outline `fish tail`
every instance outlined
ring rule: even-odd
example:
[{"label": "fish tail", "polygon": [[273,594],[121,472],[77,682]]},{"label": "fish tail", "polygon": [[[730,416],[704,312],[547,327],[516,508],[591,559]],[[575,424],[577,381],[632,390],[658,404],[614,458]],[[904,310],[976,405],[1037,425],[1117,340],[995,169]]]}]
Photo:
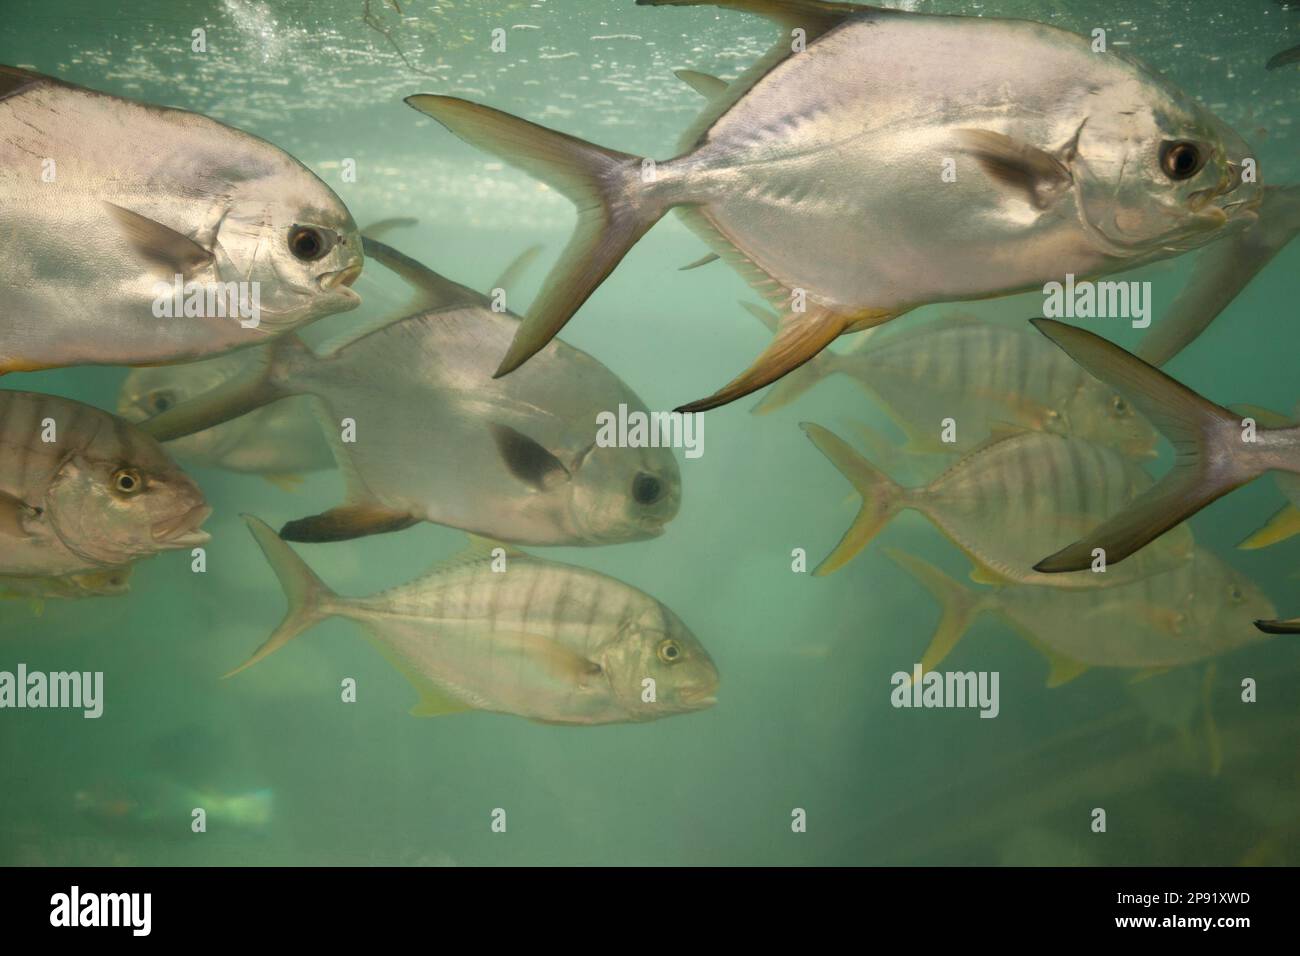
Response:
[{"label": "fish tail", "polygon": [[853,485],[862,498],[862,504],[857,516],[836,547],[813,572],[817,576],[825,576],[837,570],[854,557],[904,505],[907,491],[868,462],[840,438],[821,426],[805,422],[801,427],[817,447]]},{"label": "fish tail", "polygon": [[939,602],[942,612],[940,621],[920,662],[923,671],[932,670],[945,659],[970,626],[975,617],[990,606],[984,595],[964,586],[918,556],[887,547],[884,552],[890,559],[917,579]]},{"label": "fish tail", "polygon": [[1241,420],[1228,409],[1215,405],[1161,371],[1093,333],[1052,320],[1035,318],[1032,323],[1087,371],[1116,389],[1173,444],[1176,454],[1174,467],[1157,483],[1085,537],[1037,563],[1034,570],[1047,573],[1079,571],[1090,567],[1098,549],[1109,565],[1120,562],[1223,495],[1258,476],[1268,465],[1261,457],[1250,454],[1250,446],[1241,441]]},{"label": "fish tail", "polygon": [[223,676],[231,677],[265,658],[314,625],[338,612],[339,597],[323,583],[307,565],[267,524],[252,516],[244,514],[244,520],[280,582],[288,601],[288,609],[283,620],[269,638],[242,664]]},{"label": "fish tail", "polygon": [[649,228],[673,205],[655,198],[644,186],[655,179],[644,177],[642,158],[607,149],[502,112],[454,97],[422,94],[405,98],[407,104],[433,118],[467,142],[493,154],[550,184],[571,199],[579,211],[577,229],[523,321],[495,375],[500,377],[518,368],[552,339]]},{"label": "fish tail", "polygon": [[211,428],[296,393],[288,384],[286,371],[294,362],[307,358],[314,360],[314,355],[294,334],[280,335],[257,351],[256,359],[246,369],[214,388],[153,417],[139,426],[158,441],[169,441]]}]

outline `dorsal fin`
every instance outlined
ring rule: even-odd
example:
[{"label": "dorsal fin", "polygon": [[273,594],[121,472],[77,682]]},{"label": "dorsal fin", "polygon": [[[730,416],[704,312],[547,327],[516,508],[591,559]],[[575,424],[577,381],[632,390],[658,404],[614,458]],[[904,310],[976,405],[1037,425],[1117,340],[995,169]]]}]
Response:
[{"label": "dorsal fin", "polygon": [[684,133],[680,141],[682,151],[692,150],[716,122],[724,115],[763,77],[793,52],[790,31],[797,28],[804,31],[804,41],[810,44],[851,17],[869,15],[880,12],[895,13],[868,6],[815,0],[637,0],[638,5],[653,6],[712,6],[765,16],[780,23],[783,29],[773,47],[721,93],[709,99],[706,107]]},{"label": "dorsal fin", "polygon": [[493,550],[501,548],[508,559],[526,558],[531,556],[505,542],[468,533],[468,542],[464,548],[447,558],[435,562],[427,573],[431,575],[448,571],[463,566],[491,559]]},{"label": "dorsal fin", "polygon": [[442,276],[426,266],[382,242],[369,236],[363,236],[363,248],[366,256],[374,259],[403,279],[418,295],[411,311],[423,312],[474,305],[490,306],[490,301],[482,294]]}]

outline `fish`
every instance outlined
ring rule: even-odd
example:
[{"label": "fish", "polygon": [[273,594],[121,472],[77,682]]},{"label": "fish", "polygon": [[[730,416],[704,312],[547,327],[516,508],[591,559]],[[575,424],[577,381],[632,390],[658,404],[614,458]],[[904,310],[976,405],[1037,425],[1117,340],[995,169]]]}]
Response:
[{"label": "fish", "polygon": [[1248,229],[1213,244],[1198,254],[1191,280],[1171,305],[1168,312],[1143,339],[1136,354],[1151,365],[1163,366],[1201,334],[1267,264],[1300,233],[1300,185],[1281,187],[1265,186],[1258,213],[1258,221]]},{"label": "fish", "polygon": [[129,592],[133,566],[125,565],[101,570],[46,577],[16,577],[0,576],[0,598],[25,598],[29,600],[35,613],[40,614],[43,610],[45,600],[50,598],[71,599],[106,596],[120,596]]},{"label": "fish", "polygon": [[[189,465],[218,468],[236,472],[261,475],[280,485],[292,476],[335,468],[335,459],[308,397],[294,397],[256,410],[234,420],[165,443],[168,452]],[[259,353],[265,346],[257,346],[194,363],[131,370],[119,391],[117,412],[131,423],[141,423],[184,402],[207,393],[226,382],[247,374],[267,359]]]},{"label": "fish", "polygon": [[943,608],[941,620],[921,661],[922,670],[932,670],[941,663],[978,616],[987,612],[1004,619],[1025,639],[1050,661],[1049,686],[1059,686],[1091,668],[1116,668],[1153,673],[1204,661],[1265,640],[1245,622],[1252,616],[1272,616],[1272,605],[1259,587],[1205,548],[1198,548],[1184,566],[1125,585],[1085,595],[1026,585],[975,591],[955,581],[919,557],[888,548],[887,555],[935,596]]},{"label": "fish", "polygon": [[[317,355],[294,337],[280,337],[265,353],[263,365],[213,391],[152,418],[143,427],[162,441],[208,428],[289,395],[311,394],[347,486],[346,503],[327,512],[287,523],[280,532],[286,539],[303,542],[335,541],[400,530],[426,520],[517,545],[598,545],[657,537],[679,510],[682,478],[672,451],[667,447],[625,448],[597,446],[597,415],[623,406],[644,412],[645,404],[625,383],[591,356],[557,340],[525,374],[494,381],[491,367],[514,333],[519,319],[507,311],[495,311],[487,297],[442,277],[377,240],[366,239],[368,255],[392,269],[423,294],[415,312]],[[356,441],[343,441],[343,420],[355,423]]]},{"label": "fish", "polygon": [[17,586],[11,579],[46,579],[122,567],[162,551],[194,548],[210,540],[200,526],[212,512],[199,488],[152,438],[119,417],[73,400],[35,393],[0,390],[0,576],[9,588]]},{"label": "fish", "polygon": [[1027,20],[923,14],[814,0],[637,0],[647,6],[715,6],[772,17],[786,29],[775,49],[709,101],[673,159],[656,161],[596,145],[475,103],[445,95],[417,94],[404,101],[467,142],[545,181],[575,203],[579,219],[572,239],[528,313],[496,374],[511,374],[556,335],[639,239],[672,208],[782,314],[778,334],[752,366],[712,395],[679,407],[692,412],[718,407],[771,383],[817,354],[839,335],[873,328],[924,304],[991,297],[1038,288],[1067,274],[1093,276],[1124,271],[1199,247],[1252,224],[1260,185],[1242,175],[1252,150],[1229,126],[1148,67],[1122,53],[1094,53],[1089,38]]},{"label": "fish", "polygon": [[1011,583],[1072,589],[1112,588],[1176,567],[1190,559],[1193,546],[1190,531],[1171,539],[1137,566],[1118,570],[1109,563],[1101,570],[1055,578],[1033,567],[1034,555],[1041,553],[1042,542],[1066,540],[1150,486],[1152,480],[1136,462],[1108,448],[1046,432],[1006,430],[968,454],[924,487],[903,488],[830,431],[810,422],[800,425],[813,443],[852,484],[863,500],[857,516],[834,550],[814,570],[816,576],[828,575],[846,564],[902,509],[915,509],[929,520],[976,564],[971,577],[984,583]]},{"label": "fish", "polygon": [[356,621],[383,656],[416,687],[421,698],[410,713],[420,717],[479,710],[514,715],[545,723],[583,725],[646,721],[712,707],[719,684],[716,666],[700,642],[671,610],[645,593],[598,572],[534,557],[494,542],[475,540],[465,551],[410,582],[367,598],[344,598],[331,591],[268,525],[247,515],[245,521],[285,591],[290,607],[281,625],[249,659],[226,676],[233,676],[263,659],[318,622],[336,616]]},{"label": "fish", "polygon": [[1175,465],[1158,482],[1068,546],[1035,563],[1035,569],[1047,574],[1070,572],[1089,566],[1096,548],[1104,551],[1108,565],[1116,565],[1136,554],[1212,502],[1270,470],[1300,475],[1300,426],[1273,427],[1245,420],[1242,415],[1212,403],[1165,373],[1118,346],[1086,330],[1048,319],[1031,319],[1032,324],[1094,376],[1120,391],[1175,446]]},{"label": "fish", "polygon": [[131,773],[118,779],[98,781],[73,793],[73,808],[80,815],[106,830],[128,834],[171,835],[180,838],[191,835],[195,808],[202,808],[206,826],[227,836],[233,833],[263,833],[274,819],[274,789],[267,787],[244,791],[232,791],[211,786],[192,786],[164,772]]},{"label": "fish", "polygon": [[[1115,390],[1098,382],[1029,329],[985,322],[969,317],[954,316],[907,328],[889,337],[866,336],[852,352],[824,351],[777,383],[753,410],[762,415],[782,407],[829,375],[843,374],[877,400],[907,434],[909,451],[961,453],[983,444],[1000,425],[1010,425],[1089,440],[1135,457],[1154,457],[1157,433]],[[944,420],[950,418],[955,422],[955,442],[940,441]]]},{"label": "fish", "polygon": [[1274,54],[1267,62],[1265,68],[1271,71],[1295,63],[1300,62],[1300,44]]},{"label": "fish", "polygon": [[[324,316],[354,309],[361,299],[350,287],[362,271],[364,258],[357,226],[339,197],[300,162],[270,143],[197,113],[128,100],[14,67],[0,65],[0,261],[0,373],[83,365],[155,365],[196,360],[261,342]],[[166,317],[177,301],[195,303],[194,312]]]}]

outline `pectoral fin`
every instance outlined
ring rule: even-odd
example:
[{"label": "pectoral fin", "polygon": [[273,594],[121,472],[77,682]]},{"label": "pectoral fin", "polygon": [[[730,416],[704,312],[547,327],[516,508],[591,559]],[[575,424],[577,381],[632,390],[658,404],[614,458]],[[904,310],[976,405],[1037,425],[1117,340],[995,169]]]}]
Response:
[{"label": "pectoral fin", "polygon": [[1067,166],[1056,156],[1034,146],[993,131],[977,129],[957,130],[958,137],[964,151],[975,157],[985,172],[996,181],[1010,188],[1023,191],[1036,208],[1046,208],[1060,191],[1072,182],[1072,176]]},{"label": "pectoral fin", "polygon": [[721,258],[717,253],[708,253],[700,258],[684,266],[680,267],[678,271],[689,271],[709,264]]},{"label": "pectoral fin", "polygon": [[571,473],[557,457],[537,442],[510,426],[490,422],[489,427],[502,459],[510,473],[525,483],[543,492],[555,482],[571,479]]},{"label": "pectoral fin", "polygon": [[169,275],[181,275],[187,278],[213,263],[213,253],[190,238],[154,220],[109,202],[103,204],[125,237],[144,260]]},{"label": "pectoral fin", "polygon": [[320,514],[286,523],[280,531],[280,538],[286,541],[317,543],[350,540],[355,538],[403,530],[417,524],[421,519],[406,512],[397,511],[373,504],[343,505]]},{"label": "pectoral fin", "polygon": [[728,84],[724,81],[714,76],[697,71],[684,69],[674,71],[674,75],[688,85],[696,92],[707,99],[711,99],[721,96],[726,92]]}]

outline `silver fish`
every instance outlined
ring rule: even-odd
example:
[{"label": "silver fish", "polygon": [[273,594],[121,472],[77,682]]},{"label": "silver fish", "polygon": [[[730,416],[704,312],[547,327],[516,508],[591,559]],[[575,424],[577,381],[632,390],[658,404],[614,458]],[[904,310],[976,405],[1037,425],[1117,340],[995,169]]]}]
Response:
[{"label": "silver fish", "polygon": [[1053,668],[1048,684],[1059,685],[1094,666],[1145,670],[1180,666],[1211,658],[1263,640],[1247,623],[1252,617],[1273,616],[1272,604],[1256,585],[1206,550],[1198,548],[1185,566],[1118,588],[1084,595],[1043,588],[1016,586],[976,592],[954,581],[918,557],[890,550],[889,557],[916,577],[941,602],[944,616],[922,660],[923,670],[933,669],[948,653],[979,614],[989,611],[1005,619],[1047,656]]},{"label": "silver fish", "polygon": [[1270,470],[1300,475],[1300,426],[1267,427],[1263,422],[1249,428],[1242,415],[1208,401],[1184,385],[1116,345],[1088,331],[1051,320],[1035,318],[1032,323],[1090,373],[1120,391],[1173,444],[1177,453],[1174,467],[1152,487],[1070,545],[1039,561],[1034,568],[1045,573],[1072,572],[1088,566],[1094,549],[1104,549],[1109,564],[1117,564],[1139,551],[1214,501]]},{"label": "silver fish", "polygon": [[853,485],[862,499],[861,510],[834,550],[816,569],[815,575],[830,574],[851,560],[900,510],[912,508],[926,517],[976,564],[972,578],[987,583],[1014,583],[1073,589],[1111,588],[1177,567],[1189,560],[1194,543],[1188,530],[1147,555],[1140,564],[1053,577],[1031,567],[1044,542],[1065,541],[1150,487],[1152,481],[1138,464],[1108,448],[1046,432],[1018,431],[998,434],[923,487],[904,488],[879,471],[834,434],[812,423],[803,423],[803,428],[815,445]]},{"label": "silver fish", "polygon": [[[0,258],[6,263],[0,281],[0,373],[87,364],[148,365],[192,360],[257,343],[326,315],[355,308],[361,300],[349,287],[360,273],[364,257],[355,223],[340,199],[301,163],[271,144],[198,114],[126,100],[11,67],[0,66]],[[198,315],[158,316],[154,306],[165,298],[171,308],[176,283],[199,292]],[[247,311],[229,314],[241,302]]]},{"label": "silver fish", "polygon": [[[281,401],[215,427],[166,443],[167,451],[189,464],[261,475],[278,484],[289,486],[302,473],[334,468],[334,459],[308,398],[300,397]],[[118,400],[118,414],[136,424],[207,392],[250,371],[257,363],[266,361],[255,347],[197,363],[132,370],[122,385]]]},{"label": "silver fish", "polygon": [[209,536],[199,528],[211,512],[197,486],[175,464],[155,440],[116,416],[68,399],[31,393],[0,390],[0,577],[45,578],[122,566],[164,550],[190,548],[207,542]]},{"label": "silver fish", "polygon": [[[985,442],[998,425],[1007,424],[1089,440],[1140,458],[1154,455],[1157,433],[1116,391],[1093,378],[1027,328],[1006,326],[966,317],[951,317],[902,330],[886,337],[866,336],[852,352],[824,351],[777,383],[754,410],[763,414],[784,406],[826,377],[842,373],[875,398],[907,434],[911,451],[963,453]],[[944,419],[956,421],[955,442],[944,444],[939,440]]]},{"label": "silver fish", "polygon": [[500,366],[499,375],[516,369],[555,335],[647,230],[672,207],[783,314],[778,335],[752,367],[711,397],[682,407],[692,411],[716,407],[774,381],[816,354],[840,334],[871,328],[926,303],[989,297],[1039,287],[1066,274],[1094,276],[1123,271],[1203,245],[1253,223],[1259,186],[1242,178],[1249,147],[1220,120],[1146,66],[1119,53],[1094,53],[1088,38],[1027,20],[928,15],[810,0],[638,0],[647,5],[713,5],[771,16],[795,33],[712,100],[683,140],[683,154],[660,163],[600,147],[461,99],[421,94],[405,100],[465,140],[547,181],[579,206],[579,227]]},{"label": "silver fish", "polygon": [[[164,441],[211,426],[289,395],[312,395],[348,487],[347,503],[320,515],[288,523],[280,532],[290,541],[334,541],[401,529],[428,520],[519,545],[597,545],[655,537],[680,506],[680,473],[671,449],[598,447],[597,414],[623,406],[645,412],[645,406],[626,384],[592,357],[557,340],[524,373],[501,380],[491,377],[496,357],[505,350],[519,323],[513,314],[494,311],[487,298],[438,275],[382,244],[367,238],[366,249],[423,293],[422,310],[343,344],[320,357],[291,337],[283,337],[265,354],[266,362],[253,373],[156,417],[144,427]],[[356,441],[341,441],[341,422],[355,422]]]},{"label": "silver fish", "polygon": [[421,693],[413,714],[424,717],[476,709],[511,714],[549,723],[592,724],[647,721],[712,706],[719,676],[706,650],[673,612],[645,593],[602,574],[501,548],[494,558],[492,542],[480,542],[416,580],[367,598],[346,598],[333,593],[267,525],[249,516],[245,520],[287,594],[290,610],[275,632],[236,673],[258,662],[313,625],[335,615],[361,623],[372,643]]}]

